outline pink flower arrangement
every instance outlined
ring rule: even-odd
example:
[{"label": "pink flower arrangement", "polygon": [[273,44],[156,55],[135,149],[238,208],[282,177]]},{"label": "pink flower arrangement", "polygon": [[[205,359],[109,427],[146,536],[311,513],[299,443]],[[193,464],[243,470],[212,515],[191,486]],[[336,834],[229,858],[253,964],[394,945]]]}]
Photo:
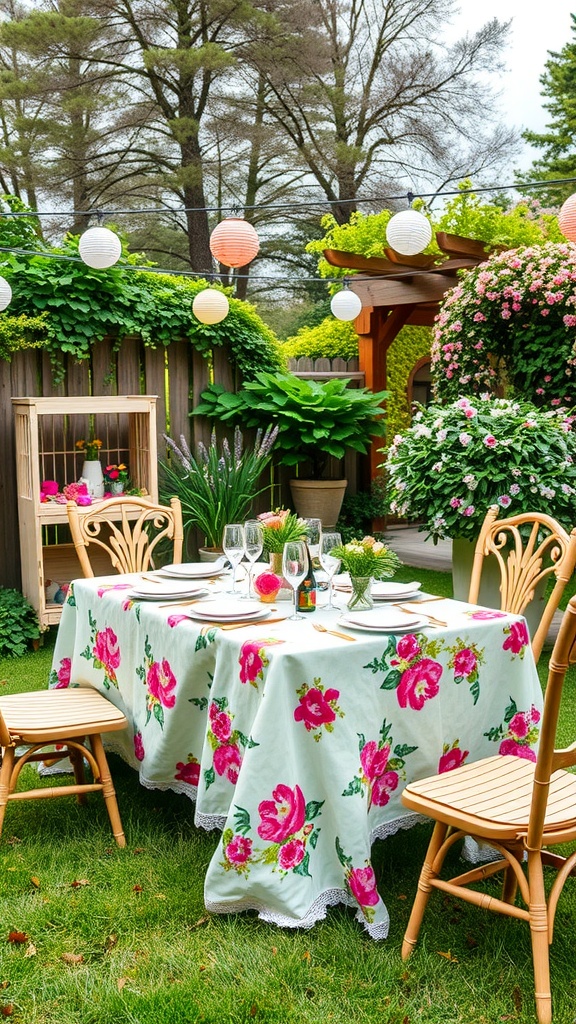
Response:
[{"label": "pink flower arrangement", "polygon": [[275,573],[269,571],[265,571],[258,575],[254,581],[254,588],[261,600],[268,601],[273,601],[281,588],[282,582],[282,578]]},{"label": "pink flower arrangement", "polygon": [[51,501],[60,504],[65,504],[69,501],[75,501],[78,506],[87,506],[92,504],[92,500],[85,483],[72,483],[64,485],[62,491],[59,490],[59,485],[57,481],[49,480],[44,480],[41,485],[40,500],[42,504]]}]

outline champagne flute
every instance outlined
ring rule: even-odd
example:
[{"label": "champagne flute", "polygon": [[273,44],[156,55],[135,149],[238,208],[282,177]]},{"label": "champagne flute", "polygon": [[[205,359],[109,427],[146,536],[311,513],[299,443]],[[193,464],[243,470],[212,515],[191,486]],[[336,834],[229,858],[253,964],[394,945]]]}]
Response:
[{"label": "champagne flute", "polygon": [[305,577],[308,567],[308,559],[306,545],[303,540],[287,542],[284,546],[282,564],[282,573],[284,578],[293,589],[294,595],[294,609],[293,614],[288,618],[291,620],[299,620],[305,617],[297,612],[297,591],[300,584]]},{"label": "champagne flute", "polygon": [[333,549],[340,546],[342,542],[340,533],[335,532],[329,533],[322,533],[320,539],[320,564],[328,576],[329,580],[328,603],[324,606],[329,609],[335,609],[332,599],[333,593],[333,577],[340,567],[341,560],[332,554]]},{"label": "champagne flute", "polygon": [[245,547],[245,553],[249,562],[248,581],[248,590],[246,595],[242,595],[243,598],[249,599],[254,597],[252,582],[255,561],[257,560],[263,549],[263,537],[262,524],[257,520],[247,520],[244,525]]},{"label": "champagne flute", "polygon": [[244,556],[245,550],[245,545],[244,528],[242,524],[225,524],[223,536],[223,549],[226,556],[232,566],[232,588],[227,592],[235,595],[239,592],[236,589],[236,570],[238,565]]},{"label": "champagne flute", "polygon": [[306,540],[311,558],[319,558],[319,553],[320,539],[322,528],[322,524],[320,518],[306,518],[305,516],[304,521],[307,533]]}]

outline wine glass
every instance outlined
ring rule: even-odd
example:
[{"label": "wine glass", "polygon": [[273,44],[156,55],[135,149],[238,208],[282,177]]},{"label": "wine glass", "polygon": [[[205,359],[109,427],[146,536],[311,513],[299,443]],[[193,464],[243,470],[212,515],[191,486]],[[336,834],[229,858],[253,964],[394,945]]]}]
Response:
[{"label": "wine glass", "polygon": [[223,536],[223,549],[226,556],[232,567],[232,585],[231,590],[227,593],[237,594],[236,585],[236,568],[243,558],[245,551],[245,545],[244,528],[242,524],[225,524]]},{"label": "wine glass", "polygon": [[306,545],[303,540],[287,542],[284,546],[282,564],[282,573],[284,578],[294,590],[294,610],[289,619],[294,620],[305,619],[302,615],[297,612],[297,589],[305,577],[308,567],[308,561]]},{"label": "wine glass", "polygon": [[245,554],[249,562],[248,581],[248,590],[246,595],[241,595],[245,599],[249,599],[254,597],[252,583],[252,579],[255,561],[258,559],[263,549],[263,537],[262,524],[257,520],[247,520],[244,525],[245,549]]},{"label": "wine glass", "polygon": [[316,558],[319,556],[320,536],[321,536],[322,524],[320,518],[304,518],[307,533],[306,540],[311,558]]},{"label": "wine glass", "polygon": [[320,539],[320,564],[328,576],[329,580],[328,603],[324,606],[329,609],[335,609],[332,599],[333,591],[333,577],[340,567],[341,562],[340,558],[336,557],[332,554],[333,549],[340,546],[342,542],[340,533],[334,532],[329,532],[327,533],[322,533]]}]

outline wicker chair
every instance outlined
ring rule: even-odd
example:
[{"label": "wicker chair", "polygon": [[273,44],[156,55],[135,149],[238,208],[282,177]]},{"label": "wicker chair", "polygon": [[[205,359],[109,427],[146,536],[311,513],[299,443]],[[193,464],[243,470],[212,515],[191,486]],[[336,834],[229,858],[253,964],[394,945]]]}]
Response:
[{"label": "wicker chair", "polygon": [[477,604],[485,557],[495,555],[500,571],[501,610],[521,615],[532,598],[539,583],[555,576],[555,585],[544,607],[538,627],[531,642],[534,659],[538,661],[551,623],[567,583],[573,574],[576,563],[576,527],[569,535],[556,520],[546,514],[525,513],[498,520],[499,507],[495,504],[489,508],[484,520],[475,550],[468,600]]},{"label": "wicker chair", "polygon": [[[0,834],[8,801],[76,795],[79,803],[85,803],[87,792],[101,791],[103,795],[116,842],[121,847],[126,845],[114,789],[101,738],[102,733],[120,730],[128,726],[126,718],[114,704],[91,687],[68,688],[26,692],[0,697],[0,744],[2,751],[0,774]],[[73,784],[17,791],[19,775],[25,764],[36,761],[57,760],[67,756],[71,759],[75,780]],[[93,781],[86,781],[84,773],[84,758],[90,767]],[[54,743],[62,746],[54,759]]]},{"label": "wicker chair", "polygon": [[[407,959],[416,943],[427,902],[433,888],[482,908],[523,920],[529,925],[531,932],[537,1014],[540,1024],[549,1024],[552,1019],[549,962],[549,953],[558,899],[568,876],[575,873],[576,851],[566,857],[550,852],[547,847],[576,841],[576,775],[566,769],[576,765],[576,743],[565,749],[555,749],[555,739],[564,679],[568,666],[576,662],[576,596],[568,604],[550,661],[537,762],[512,755],[496,755],[408,785],[401,796],[404,806],[433,819],[436,823],[421,872],[417,892],[402,949],[402,956]],[[456,841],[468,835],[480,842],[487,842],[501,855],[498,859],[444,881],[439,876],[446,855]],[[499,872],[504,872],[501,899],[470,887],[475,883]],[[542,866],[551,865],[557,872],[547,900]],[[523,905],[515,902],[518,891]]]},{"label": "wicker chair", "polygon": [[182,558],[183,532],[182,513],[180,500],[173,496],[169,506],[153,503],[142,497],[124,495],[111,498],[81,511],[74,502],[67,503],[67,512],[73,541],[84,577],[96,576],[89,554],[90,547],[108,555],[112,570],[122,573],[143,572],[152,567],[154,554],[160,544],[167,540],[172,543],[171,563],[180,563]]}]

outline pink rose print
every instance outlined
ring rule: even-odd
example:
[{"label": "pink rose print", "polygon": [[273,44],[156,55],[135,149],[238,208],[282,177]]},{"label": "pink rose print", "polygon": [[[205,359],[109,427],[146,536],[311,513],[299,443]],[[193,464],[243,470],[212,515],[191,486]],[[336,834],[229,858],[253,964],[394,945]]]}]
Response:
[{"label": "pink rose print", "polygon": [[509,730],[517,739],[524,739],[528,733],[530,725],[529,717],[523,713],[516,713],[511,720],[509,724]]},{"label": "pink rose print", "polygon": [[360,753],[361,764],[366,778],[370,783],[385,772],[391,752],[390,744],[387,744],[380,748],[375,741],[370,741],[365,744]]},{"label": "pink rose print", "polygon": [[71,670],[71,658],[63,658],[60,662],[60,666],[56,673],[58,682],[56,683],[54,688],[66,688],[70,686]]},{"label": "pink rose print", "polygon": [[211,730],[214,735],[221,743],[225,743],[230,738],[232,730],[232,724],[230,715],[223,711],[219,710],[216,704],[212,703],[209,710],[210,726]]},{"label": "pink rose print", "polygon": [[509,628],[504,628],[508,635],[502,646],[504,650],[510,650],[513,655],[519,654],[522,658],[524,652],[524,648],[531,643],[526,625],[524,621],[520,621],[511,624]]},{"label": "pink rose print", "polygon": [[481,609],[470,614],[470,618],[477,620],[490,620],[499,618],[506,617],[506,613],[498,611],[485,609]]},{"label": "pink rose print", "polygon": [[200,775],[200,764],[190,753],[186,762],[177,762],[176,767],[177,771],[174,777],[177,780],[183,781],[194,786],[198,786]]},{"label": "pink rose print", "polygon": [[305,802],[303,794],[298,784],[292,789],[284,784],[278,784],[272,794],[272,800],[266,800],[261,802],[258,807],[261,821],[257,829],[258,835],[266,841],[279,843],[298,832],[305,824]]},{"label": "pink rose print", "polygon": [[376,881],[374,872],[371,866],[368,865],[364,868],[355,868],[351,870],[348,876],[348,883],[352,894],[362,908],[374,906],[378,903],[380,898],[376,886]]},{"label": "pink rose print", "polygon": [[293,839],[282,845],[279,851],[278,858],[279,867],[283,870],[291,870],[300,864],[304,858],[306,850],[304,841],[300,839]]},{"label": "pink rose print", "polygon": [[399,639],[396,646],[396,651],[400,658],[406,661],[410,661],[419,656],[421,652],[421,647],[416,636],[413,634],[407,634]]},{"label": "pink rose print", "polygon": [[167,659],[163,659],[162,662],[152,662],[148,670],[146,682],[150,696],[165,708],[172,708],[175,706],[176,696],[173,692],[177,685],[177,681],[172,671],[169,663]]},{"label": "pink rose print", "polygon": [[137,731],[134,735],[133,739],[134,749],[135,755],[138,761],[143,761],[145,756],[145,752],[142,735],[140,731]]},{"label": "pink rose print", "polygon": [[98,598],[102,598],[108,591],[133,589],[133,584],[109,584],[103,585],[97,589]]},{"label": "pink rose print", "polygon": [[399,781],[399,777],[397,771],[388,771],[376,778],[372,786],[370,799],[372,805],[379,806],[386,806],[389,802],[391,793],[397,789]]},{"label": "pink rose print", "polygon": [[451,748],[444,747],[444,751],[439,760],[438,769],[438,773],[445,773],[461,766],[464,762],[470,751],[460,749],[456,740],[455,743]]},{"label": "pink rose print", "polygon": [[[333,723],[338,715],[343,716],[336,702],[340,694],[338,690],[331,688],[324,690],[319,684],[319,680],[315,680],[317,686],[309,687],[305,683],[296,691],[299,696],[299,704],[294,711],[294,721],[303,723],[308,733],[324,728],[330,733],[333,729]],[[314,740],[319,740],[323,734],[319,731],[314,734]]]},{"label": "pink rose print", "polygon": [[240,750],[236,744],[223,744],[214,751],[213,760],[214,768],[218,775],[227,778],[231,783],[235,784],[237,780],[242,761]]},{"label": "pink rose print", "polygon": [[439,683],[442,673],[442,665],[429,658],[422,658],[419,662],[407,668],[402,674],[397,690],[397,697],[400,707],[421,711],[426,701],[434,697],[439,693]]},{"label": "pink rose print", "polygon": [[108,676],[115,677],[114,670],[118,668],[120,663],[120,653],[117,636],[111,627],[110,627],[96,633],[95,642],[93,652],[94,658],[102,664]]},{"label": "pink rose print", "polygon": [[173,628],[179,624],[184,621],[190,621],[187,615],[183,614],[175,614],[169,616],[167,620],[168,626],[171,628]]},{"label": "pink rose print", "polygon": [[511,738],[509,738],[502,741],[499,748],[499,753],[502,755],[512,755],[536,762],[536,753],[529,747],[519,743]]},{"label": "pink rose print", "polygon": [[455,674],[459,676],[467,676],[477,669],[478,660],[474,651],[469,648],[458,650],[454,657],[454,664]]},{"label": "pink rose print", "polygon": [[264,649],[260,641],[246,642],[242,645],[239,658],[240,668],[240,682],[244,684],[249,683],[255,686],[257,678],[262,679],[264,667],[268,664]]},{"label": "pink rose print", "polygon": [[252,853],[253,842],[250,838],[239,835],[234,835],[230,842],[225,846],[225,856],[229,863],[237,866],[246,864]]}]

